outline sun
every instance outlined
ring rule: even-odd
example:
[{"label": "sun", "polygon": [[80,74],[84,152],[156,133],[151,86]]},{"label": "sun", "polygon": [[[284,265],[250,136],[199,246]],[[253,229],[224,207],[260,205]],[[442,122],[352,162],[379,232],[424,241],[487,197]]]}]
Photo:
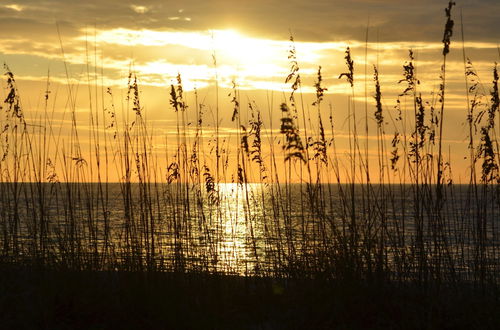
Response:
[{"label": "sun", "polygon": [[283,43],[265,39],[260,39],[249,37],[233,29],[215,30],[211,31],[215,50],[217,56],[221,56],[227,61],[242,67],[248,67],[265,64],[274,64],[280,60],[286,52],[286,48],[283,47]]}]

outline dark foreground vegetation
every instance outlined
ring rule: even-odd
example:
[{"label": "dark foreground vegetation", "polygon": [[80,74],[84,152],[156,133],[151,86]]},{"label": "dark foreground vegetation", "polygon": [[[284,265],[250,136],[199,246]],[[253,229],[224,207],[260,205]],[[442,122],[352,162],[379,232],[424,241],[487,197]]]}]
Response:
[{"label": "dark foreground vegetation", "polygon": [[4,265],[0,278],[0,323],[2,329],[497,329],[500,321],[500,306],[498,289],[488,287],[478,288],[468,284],[457,284],[453,286],[423,287],[413,284],[378,283],[314,280],[289,280],[221,275],[132,272],[102,272],[38,270]]}]

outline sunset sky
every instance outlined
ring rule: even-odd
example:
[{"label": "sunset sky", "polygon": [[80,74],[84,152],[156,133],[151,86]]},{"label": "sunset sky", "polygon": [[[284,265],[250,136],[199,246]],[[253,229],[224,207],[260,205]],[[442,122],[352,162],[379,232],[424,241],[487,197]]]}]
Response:
[{"label": "sunset sky", "polygon": [[[373,65],[378,64],[381,78],[384,107],[394,108],[397,96],[405,88],[397,82],[402,78],[402,66],[408,58],[408,49],[414,49],[423,98],[430,102],[439,85],[443,31],[447,1],[425,0],[416,1],[400,0],[307,1],[303,0],[201,1],[197,0],[175,1],[166,0],[136,1],[120,0],[82,1],[54,0],[30,1],[0,0],[0,61],[5,62],[16,76],[25,112],[33,113],[42,108],[48,73],[50,77],[51,100],[56,111],[63,112],[68,105],[66,93],[69,85],[78,87],[76,109],[84,113],[89,107],[89,98],[99,106],[99,91],[84,87],[102,84],[116,91],[117,104],[122,96],[130,70],[137,72],[145,106],[149,117],[155,119],[158,126],[169,126],[169,87],[181,73],[188,100],[192,103],[194,87],[198,89],[200,97],[208,103],[214,101],[213,88],[216,75],[222,90],[231,86],[234,79],[244,100],[255,100],[264,110],[271,104],[278,113],[279,105],[290,91],[290,84],[284,84],[290,66],[288,57],[290,33],[294,37],[304,94],[313,93],[316,72],[321,64],[326,92],[325,101],[338,110],[338,123],[345,121],[345,106],[351,90],[345,79],[338,80],[339,75],[346,71],[344,53],[347,46],[351,48],[355,65],[355,97],[362,105],[365,100],[365,87],[370,110],[373,114]],[[500,61],[499,41],[500,2],[496,0],[458,0],[453,12],[455,27],[448,64],[447,83],[447,123],[445,127],[445,139],[461,160],[466,142],[464,80],[460,26],[462,13],[466,54],[472,61],[480,77],[485,94],[489,93],[494,63]],[[231,110],[230,98],[225,91],[220,93],[220,103],[228,117]],[[227,117],[220,125],[233,126]],[[344,128],[339,124],[340,136]]]}]

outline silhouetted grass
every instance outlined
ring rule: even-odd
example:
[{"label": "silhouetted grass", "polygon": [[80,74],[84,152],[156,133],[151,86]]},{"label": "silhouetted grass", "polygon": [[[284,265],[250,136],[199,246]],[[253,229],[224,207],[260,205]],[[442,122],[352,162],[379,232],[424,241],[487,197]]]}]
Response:
[{"label": "silhouetted grass", "polygon": [[[376,123],[376,154],[379,182],[374,183],[368,164],[368,150],[360,147],[355,99],[356,67],[348,47],[345,54],[347,71],[339,75],[353,88],[348,100],[348,155],[342,155],[337,149],[336,124],[330,104],[329,128],[322,117],[326,90],[320,66],[317,72],[313,110],[305,103],[296,51],[291,36],[290,73],[285,79],[291,91],[277,107],[269,104],[267,112],[279,115],[279,131],[263,121],[260,107],[252,101],[242,105],[237,82],[233,82],[230,98],[235,133],[224,135],[220,123],[218,87],[215,105],[202,104],[194,92],[194,103],[187,100],[180,74],[170,89],[170,117],[176,117],[174,138],[167,134],[164,159],[155,152],[157,142],[143,108],[138,77],[131,71],[121,117],[110,88],[100,93],[110,101],[93,104],[89,83],[88,153],[82,146],[83,123],[78,122],[73,87],[68,84],[70,125],[67,140],[62,139],[63,120],[57,123],[49,109],[49,82],[42,116],[31,123],[26,119],[13,73],[5,65],[7,94],[2,111],[0,178],[0,233],[3,295],[1,305],[7,310],[3,325],[22,324],[26,327],[61,328],[74,324],[98,328],[132,326],[170,328],[258,328],[399,327],[406,322],[409,328],[492,327],[497,321],[498,301],[492,292],[497,292],[499,282],[498,235],[500,164],[496,117],[499,111],[498,72],[495,64],[490,95],[480,95],[476,73],[463,48],[470,164],[467,185],[454,185],[451,179],[451,167],[443,152],[443,124],[445,119],[446,63],[453,31],[452,1],[447,8],[438,104],[423,101],[412,50],[403,67],[395,118],[385,107],[379,69],[374,65],[374,111],[370,119]],[[119,183],[109,182],[110,172],[118,173]],[[23,320],[20,314],[36,311],[34,318]],[[394,137],[388,146],[389,131]]]}]

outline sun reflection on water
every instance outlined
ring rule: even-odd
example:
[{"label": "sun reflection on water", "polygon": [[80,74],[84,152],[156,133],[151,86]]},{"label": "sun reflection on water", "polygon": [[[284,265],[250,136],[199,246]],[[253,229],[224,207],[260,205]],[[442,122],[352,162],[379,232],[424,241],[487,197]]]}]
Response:
[{"label": "sun reflection on water", "polygon": [[222,238],[219,247],[219,252],[226,265],[239,273],[252,272],[258,267],[259,256],[262,252],[262,243],[263,232],[262,228],[264,219],[255,216],[262,213],[263,204],[255,203],[254,194],[264,188],[263,184],[255,183],[240,184],[234,183],[218,183],[217,188],[221,198],[218,211],[220,215],[221,230]]}]

